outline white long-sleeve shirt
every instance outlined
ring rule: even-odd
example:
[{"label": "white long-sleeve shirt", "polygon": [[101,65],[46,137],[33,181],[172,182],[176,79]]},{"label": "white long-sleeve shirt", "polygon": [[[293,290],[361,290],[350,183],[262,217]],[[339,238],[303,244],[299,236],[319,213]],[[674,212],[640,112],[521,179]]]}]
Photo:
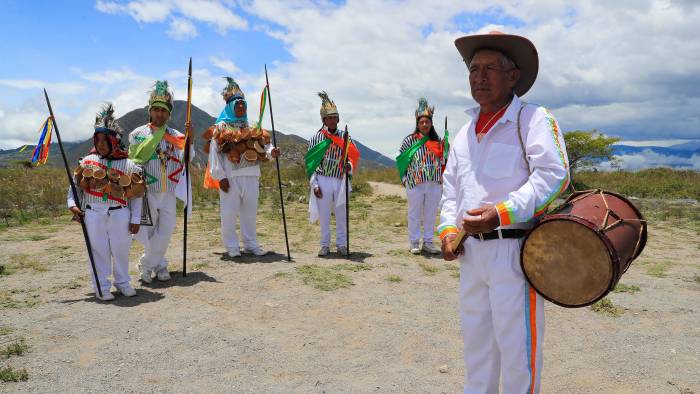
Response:
[{"label": "white long-sleeve shirt", "polygon": [[[489,203],[495,205],[498,212],[501,228],[531,228],[536,217],[544,213],[548,205],[569,185],[569,166],[563,136],[555,119],[546,108],[523,102],[516,95],[504,114],[479,143],[474,131],[479,112],[479,106],[465,112],[473,117],[459,132],[452,143],[443,179],[442,207],[438,232],[441,239],[449,234],[457,232],[467,211]],[[518,137],[517,122],[520,105],[524,105],[520,118],[521,132],[531,172],[529,174]]]}]

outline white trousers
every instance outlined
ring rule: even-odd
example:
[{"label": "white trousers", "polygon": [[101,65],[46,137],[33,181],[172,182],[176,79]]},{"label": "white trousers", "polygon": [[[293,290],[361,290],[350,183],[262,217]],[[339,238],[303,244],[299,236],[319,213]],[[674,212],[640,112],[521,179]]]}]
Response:
[{"label": "white trousers", "polygon": [[460,303],[461,325],[464,344],[465,379],[464,394],[499,393],[499,377],[505,394],[539,393],[542,364],[542,349],[544,330],[544,306],[542,297],[529,286],[522,272],[519,262],[520,240],[512,239],[481,241],[471,237],[465,243],[465,254],[460,257]]},{"label": "white trousers", "polygon": [[240,216],[240,224],[241,236],[244,249],[251,250],[258,247],[256,232],[256,218],[258,206],[259,188],[259,178],[256,176],[235,176],[228,179],[230,186],[228,192],[219,191],[220,197],[221,234],[223,243],[228,252],[237,252],[240,250],[239,239],[236,230],[236,223]]},{"label": "white trousers", "polygon": [[317,175],[317,182],[322,192],[322,198],[318,199],[319,220],[321,231],[321,236],[320,245],[323,247],[329,247],[331,238],[330,229],[330,224],[331,212],[334,212],[336,223],[336,246],[346,246],[347,238],[346,218],[345,205],[336,206],[336,202],[340,195],[342,183],[342,178],[329,177],[325,176]]},{"label": "white trousers", "polygon": [[[128,272],[129,258],[129,252],[131,244],[131,235],[128,228],[130,220],[130,211],[127,207],[116,210],[108,211],[106,205],[98,204],[90,204],[94,209],[86,209],[84,218],[91,246],[98,279],[103,294],[110,292],[112,283],[108,279],[109,275],[113,273],[115,286],[121,287],[130,283],[130,277]],[[91,267],[89,267],[93,290],[97,293],[97,289]]]},{"label": "white trousers", "polygon": [[421,237],[421,220],[423,224],[423,240],[425,244],[429,244],[433,242],[436,218],[438,209],[442,194],[442,185],[436,182],[426,182],[415,185],[413,188],[406,188],[408,203],[408,219],[409,241],[414,244],[419,241]]},{"label": "white trousers", "polygon": [[140,242],[144,245],[144,253],[140,260],[140,269],[152,271],[156,271],[167,268],[168,263],[165,256],[170,240],[176,225],[176,198],[174,192],[149,192],[147,195],[153,226],[141,226],[136,238]]}]

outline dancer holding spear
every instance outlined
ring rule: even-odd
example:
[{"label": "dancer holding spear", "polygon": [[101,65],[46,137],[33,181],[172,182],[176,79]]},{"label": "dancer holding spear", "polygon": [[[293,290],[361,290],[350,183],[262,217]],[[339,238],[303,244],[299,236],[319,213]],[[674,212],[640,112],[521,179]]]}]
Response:
[{"label": "dancer holding spear", "polygon": [[[343,178],[358,168],[360,156],[359,151],[349,138],[346,138],[347,132],[343,135],[338,129],[339,115],[337,107],[324,90],[318,94],[322,101],[320,113],[324,126],[309,140],[305,157],[306,174],[310,181],[309,212],[309,218],[310,222],[320,221],[321,232],[320,249],[317,256],[327,256],[330,252],[330,221],[331,211],[334,211],[336,222],[336,242],[337,254],[348,256],[347,226],[347,209],[343,205],[347,203],[346,192],[350,190],[349,180],[346,188]],[[347,145],[347,160],[344,159]]]},{"label": "dancer holding spear", "polygon": [[279,156],[280,149],[272,146],[270,134],[261,128],[262,108],[258,124],[254,127],[250,127],[247,116],[247,103],[243,92],[237,82],[232,77],[226,77],[227,84],[222,91],[222,96],[226,104],[216,121],[204,134],[205,139],[210,139],[204,149],[209,153],[208,172],[205,176],[205,188],[219,188],[220,194],[221,236],[228,256],[232,258],[241,256],[241,248],[236,230],[236,222],[240,216],[241,235],[243,246],[243,253],[250,253],[256,256],[262,256],[269,253],[257,243],[256,226],[256,219],[259,191],[260,163]]}]

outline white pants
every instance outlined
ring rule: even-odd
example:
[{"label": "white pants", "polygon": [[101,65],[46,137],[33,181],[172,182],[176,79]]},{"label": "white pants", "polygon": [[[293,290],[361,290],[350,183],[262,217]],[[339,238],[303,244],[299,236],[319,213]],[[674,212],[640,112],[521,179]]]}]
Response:
[{"label": "white pants", "polygon": [[442,185],[436,182],[426,182],[415,185],[413,188],[407,188],[406,190],[408,201],[408,219],[409,241],[414,244],[419,241],[421,237],[421,219],[423,222],[423,240],[425,244],[430,244],[433,240],[435,228],[435,223],[438,209],[442,194]]},{"label": "white pants", "polygon": [[512,239],[481,241],[470,237],[465,244],[465,254],[460,257],[461,266],[460,277],[460,303],[461,325],[464,344],[465,379],[464,394],[498,393],[500,376],[504,393],[539,393],[542,364],[542,349],[544,330],[544,310],[543,299],[529,285],[524,277],[519,262],[520,240]]},{"label": "white pants", "polygon": [[320,246],[325,247],[330,246],[330,241],[331,237],[330,230],[330,219],[332,210],[335,214],[336,224],[336,245],[346,247],[347,238],[346,217],[346,205],[336,206],[336,201],[340,197],[342,178],[329,177],[318,175],[317,180],[318,185],[322,192],[322,198],[318,199],[319,220],[321,231],[321,235]]},{"label": "white pants", "polygon": [[[98,279],[103,294],[110,292],[111,286],[108,276],[113,273],[115,287],[122,287],[129,284],[130,278],[128,271],[129,260],[129,252],[131,244],[131,236],[129,232],[130,211],[127,207],[111,211],[107,210],[107,205],[99,204],[91,204],[93,209],[86,209],[85,216],[85,222],[91,246]],[[97,288],[94,281],[94,275],[90,267],[90,275],[93,289],[97,294]]]},{"label": "white pants", "polygon": [[256,232],[256,217],[258,205],[259,189],[259,178],[256,176],[235,176],[228,179],[230,186],[228,192],[219,191],[220,197],[221,234],[223,243],[228,252],[236,252],[240,251],[239,240],[236,231],[236,222],[240,216],[240,227],[242,240],[244,249],[252,250],[258,247]]},{"label": "white pants", "polygon": [[153,226],[141,226],[136,238],[140,242],[144,245],[144,253],[140,260],[140,270],[158,271],[167,268],[168,263],[165,256],[170,240],[176,225],[176,198],[174,192],[149,192],[147,195]]}]

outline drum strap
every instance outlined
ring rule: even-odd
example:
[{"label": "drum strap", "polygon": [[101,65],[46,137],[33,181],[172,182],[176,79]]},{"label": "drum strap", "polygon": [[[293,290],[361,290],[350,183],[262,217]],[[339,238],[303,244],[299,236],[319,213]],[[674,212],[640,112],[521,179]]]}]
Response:
[{"label": "drum strap", "polygon": [[521,114],[523,109],[527,103],[523,102],[522,103],[518,112],[517,121],[517,130],[520,144],[523,158],[527,167],[529,175],[533,174],[532,173],[529,162],[526,152],[522,136],[521,127]]}]

